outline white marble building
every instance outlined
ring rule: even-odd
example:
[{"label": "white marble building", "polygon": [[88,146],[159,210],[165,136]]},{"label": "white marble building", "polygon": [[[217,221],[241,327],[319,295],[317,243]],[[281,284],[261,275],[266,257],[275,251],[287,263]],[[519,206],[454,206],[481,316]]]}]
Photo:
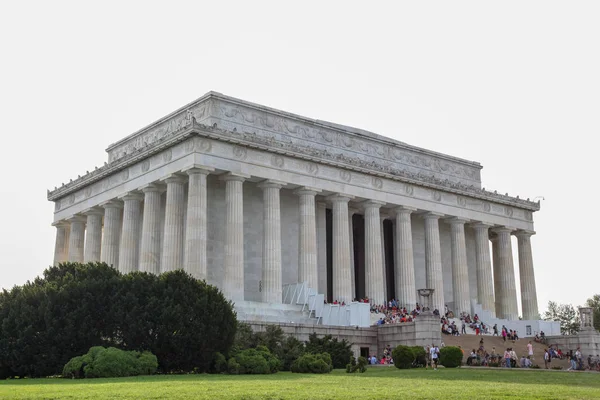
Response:
[{"label": "white marble building", "polygon": [[[416,289],[426,287],[435,289],[433,301],[435,307],[470,312],[474,303],[503,319],[537,319],[538,309],[530,237],[533,233],[533,212],[540,210],[537,203],[481,189],[480,164],[416,147],[355,128],[307,118],[211,92],[107,148],[109,162],[47,193],[49,200],[55,202],[54,224],[57,228],[54,261],[104,261],[124,272],[140,270],[156,273],[180,268],[219,287],[234,301],[282,303],[282,285],[305,281],[330,299],[348,302],[357,297],[367,296],[378,303],[393,297],[411,308],[417,300]],[[522,312],[518,312],[514,262],[519,265]],[[518,238],[518,260],[513,260],[511,234]]]}]

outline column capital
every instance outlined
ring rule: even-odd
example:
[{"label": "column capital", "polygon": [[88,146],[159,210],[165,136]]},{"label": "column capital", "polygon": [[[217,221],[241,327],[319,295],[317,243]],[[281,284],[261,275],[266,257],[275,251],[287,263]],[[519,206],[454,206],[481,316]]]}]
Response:
[{"label": "column capital", "polygon": [[80,222],[85,224],[87,220],[88,219],[81,215],[76,215],[66,218],[66,222],[67,221],[72,224],[73,223]]},{"label": "column capital", "polygon": [[98,207],[92,207],[82,211],[82,214],[87,216],[90,215],[100,215],[100,216],[104,215],[104,210]]},{"label": "column capital", "polygon": [[511,233],[516,229],[504,226],[500,226],[502,227],[496,227],[491,229],[491,232],[496,234],[505,233],[511,234],[509,233]]},{"label": "column capital", "polygon": [[121,201],[113,199],[105,202],[100,203],[100,205],[99,206],[105,208],[103,209],[112,208],[123,208],[123,204]]},{"label": "column capital", "polygon": [[463,225],[471,221],[468,219],[457,217],[449,217],[451,218],[447,218],[445,221],[451,225]]},{"label": "column capital", "polygon": [[250,178],[250,175],[240,173],[236,172],[228,172],[220,176],[220,179],[224,181],[237,181],[244,182],[245,180]]},{"label": "column capital", "polygon": [[365,209],[368,208],[380,208],[380,207],[385,205],[386,203],[381,201],[368,199],[370,200],[366,200],[360,203]]},{"label": "column capital", "polygon": [[349,201],[354,199],[354,196],[337,193],[329,196],[326,199],[334,203],[339,202],[343,202],[348,203]]},{"label": "column capital", "polygon": [[161,182],[164,182],[168,184],[171,183],[182,183],[182,185],[186,181],[184,177],[178,174],[170,174],[160,179]]},{"label": "column capital", "polygon": [[138,188],[138,190],[144,193],[155,192],[163,193],[166,189],[163,185],[156,183],[151,183]]},{"label": "column capital", "polygon": [[198,164],[192,164],[182,169],[181,172],[185,173],[189,175],[196,174],[202,174],[207,175],[215,171],[215,169],[211,167]]},{"label": "column capital", "polygon": [[427,219],[439,219],[445,216],[445,214],[434,212],[428,212],[421,214],[422,218]]},{"label": "column capital", "polygon": [[321,189],[314,188],[306,186],[302,187],[300,187],[296,189],[293,193],[299,195],[313,195],[313,196],[319,193],[321,193]]},{"label": "column capital", "polygon": [[470,227],[476,229],[488,229],[493,227],[494,225],[490,223],[483,222],[477,221],[479,222],[473,222],[469,224]]},{"label": "column capital", "polygon": [[257,186],[262,189],[269,188],[274,188],[281,189],[284,185],[285,187],[286,183],[282,181],[274,180],[266,179],[268,180],[261,181]]},{"label": "column capital", "polygon": [[61,220],[59,221],[53,222],[51,225],[58,228],[59,227],[67,227],[69,226],[69,222],[65,220]]},{"label": "column capital", "polygon": [[537,233],[535,231],[527,230],[522,230],[520,229],[513,232],[512,233],[515,237],[519,238],[523,237],[528,238]]},{"label": "column capital", "polygon": [[406,206],[399,206],[395,208],[394,207],[394,211],[397,213],[395,214],[410,214],[417,210],[417,208]]},{"label": "column capital", "polygon": [[118,197],[120,199],[124,201],[133,200],[143,201],[144,197],[141,193],[135,192],[130,192]]}]

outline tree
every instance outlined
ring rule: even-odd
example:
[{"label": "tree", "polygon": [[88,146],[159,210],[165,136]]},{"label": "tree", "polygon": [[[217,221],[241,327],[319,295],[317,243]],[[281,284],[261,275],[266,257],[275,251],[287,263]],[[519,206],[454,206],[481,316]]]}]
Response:
[{"label": "tree", "polygon": [[306,353],[316,354],[327,353],[331,356],[332,360],[333,368],[345,368],[348,363],[350,363],[353,353],[351,349],[351,344],[345,339],[340,341],[336,338],[332,338],[332,335],[326,335],[321,338],[319,338],[315,332],[309,335],[309,340],[306,344]]},{"label": "tree", "polygon": [[551,321],[558,321],[560,324],[561,334],[566,335],[574,335],[578,333],[580,327],[579,314],[571,304],[557,304],[556,302],[550,301],[548,304],[548,309],[544,314],[544,320]]},{"label": "tree", "polygon": [[600,331],[600,294],[595,294],[594,296],[586,301],[586,306],[594,308],[593,309],[593,324],[595,329],[599,331]]}]

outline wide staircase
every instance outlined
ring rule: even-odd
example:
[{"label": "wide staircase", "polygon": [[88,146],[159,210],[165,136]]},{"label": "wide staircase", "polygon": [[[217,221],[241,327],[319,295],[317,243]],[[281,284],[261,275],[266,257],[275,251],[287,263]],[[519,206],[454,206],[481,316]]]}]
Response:
[{"label": "wide staircase", "polygon": [[[527,338],[519,339],[514,342],[509,340],[503,341],[502,337],[487,335],[478,335],[470,334],[455,336],[442,334],[442,340],[446,346],[460,346],[464,351],[464,359],[463,361],[466,365],[466,361],[473,349],[478,350],[481,337],[484,341],[483,346],[489,354],[494,346],[496,354],[504,355],[505,348],[512,347],[519,359],[524,355],[528,355],[527,346],[529,339]],[[534,355],[533,364],[544,368],[544,354],[547,346],[532,340]],[[549,364],[549,368],[559,366],[566,370],[569,366],[569,362],[565,357],[561,360],[555,359]]]}]

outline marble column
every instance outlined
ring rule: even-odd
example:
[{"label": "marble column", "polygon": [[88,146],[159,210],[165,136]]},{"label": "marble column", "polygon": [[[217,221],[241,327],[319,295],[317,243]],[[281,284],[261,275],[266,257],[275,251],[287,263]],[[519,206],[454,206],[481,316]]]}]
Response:
[{"label": "marble column", "polygon": [[349,206],[349,213],[348,217],[349,225],[349,245],[350,253],[351,285],[352,295],[353,301],[357,296],[357,290],[355,270],[356,265],[355,261],[354,252],[354,240],[353,219],[353,215],[359,211],[356,209]]},{"label": "marble column", "polygon": [[499,300],[501,289],[500,287],[501,283],[500,275],[499,258],[499,243],[498,236],[490,232],[490,240],[492,244],[492,252],[493,278],[495,298],[494,306],[495,314],[497,318],[501,318],[502,312],[501,304]]},{"label": "marble column", "polygon": [[160,246],[161,242],[161,196],[164,188],[157,184],[148,184],[139,189],[144,193],[144,203],[142,227],[139,271],[155,274],[160,274],[161,250]]},{"label": "marble column", "polygon": [[368,200],[363,203],[365,212],[365,284],[366,294],[372,304],[382,304],[386,301],[385,294],[383,268],[382,235],[382,221],[380,215],[380,207],[386,203],[373,200]]},{"label": "marble column", "polygon": [[161,273],[183,268],[183,247],[184,225],[184,187],[185,181],[183,177],[175,174],[173,174],[163,179],[167,186],[166,195],[165,215],[161,267]]},{"label": "marble column", "polygon": [[333,241],[332,245],[333,271],[333,301],[349,303],[352,299],[350,257],[348,223],[348,202],[354,197],[340,194],[336,194],[328,197],[333,206],[332,214],[333,220]]},{"label": "marble column", "polygon": [[184,170],[189,176],[187,215],[185,242],[185,271],[198,279],[207,280],[207,175],[215,170],[214,168],[201,166],[195,166]]},{"label": "marble column", "polygon": [[531,236],[536,232],[519,230],[514,234],[517,238],[518,242],[518,247],[519,267],[522,311],[524,320],[540,320],[537,297],[533,261],[531,245]]},{"label": "marble column", "polygon": [[284,183],[279,181],[267,180],[262,182],[258,185],[263,191],[263,247],[262,256],[263,260],[262,267],[262,290],[261,294],[262,302],[269,303],[282,303],[282,281],[281,248],[281,221],[280,198],[280,190]]},{"label": "marble column", "polygon": [[386,258],[385,247],[384,222],[388,217],[388,215],[380,214],[380,221],[379,228],[380,232],[381,262],[381,267],[383,283],[383,296],[384,302],[391,300],[391,296],[388,292],[387,282],[388,276],[387,278]]},{"label": "marble column", "polygon": [[99,262],[101,258],[102,227],[103,211],[97,208],[92,208],[82,213],[87,217],[86,226],[86,233],[84,253],[84,262]]},{"label": "marble column", "polygon": [[299,214],[300,218],[299,229],[298,264],[298,282],[307,282],[309,288],[318,291],[319,287],[318,283],[317,244],[316,210],[315,199],[316,194],[321,190],[307,187],[302,187],[294,192],[299,198]]},{"label": "marble column", "polygon": [[439,219],[444,214],[429,212],[423,215],[425,223],[425,250],[426,272],[426,278],[427,288],[435,290],[432,296],[432,305],[434,310],[438,309],[443,316],[445,303],[444,298],[444,291],[442,267],[439,228]]},{"label": "marble column", "polygon": [[317,202],[316,206],[317,232],[317,247],[318,281],[318,293],[324,294],[327,299],[328,290],[327,273],[327,252],[326,213],[327,205],[323,202]]},{"label": "marble column", "polygon": [[84,259],[85,222],[87,220],[81,216],[75,216],[68,219],[70,223],[70,231],[68,253],[68,261],[81,263]]},{"label": "marble column", "polygon": [[494,274],[495,278],[498,282],[496,286],[496,303],[497,317],[512,320],[518,320],[518,310],[514,269],[512,250],[511,237],[512,228],[496,228],[492,230],[497,236],[497,256],[494,261],[498,263],[494,267]]},{"label": "marble column", "polygon": [[452,270],[453,295],[454,301],[454,316],[460,316],[462,312],[471,314],[470,292],[466,249],[465,228],[465,224],[468,220],[457,218],[453,218],[448,221],[451,226],[451,248]]},{"label": "marble column", "polygon": [[122,227],[122,211],[123,205],[121,201],[112,200],[99,205],[105,209],[103,235],[101,247],[101,261],[115,268],[118,268],[120,239]]},{"label": "marble column", "polygon": [[395,209],[396,215],[396,250],[395,265],[396,293],[400,306],[406,307],[409,311],[413,309],[417,303],[414,264],[413,248],[411,215],[415,208],[402,206]]},{"label": "marble column", "polygon": [[56,238],[55,245],[54,260],[53,265],[56,266],[67,261],[68,259],[68,251],[70,226],[68,222],[65,221],[61,221],[53,224],[56,228]]},{"label": "marble column", "polygon": [[484,310],[490,311],[494,317],[495,315],[494,292],[491,261],[490,258],[489,229],[491,225],[484,223],[478,223],[471,225],[475,229],[476,252],[476,272],[477,280],[478,302]]},{"label": "marble column", "polygon": [[226,208],[225,229],[225,246],[223,292],[226,298],[235,301],[244,301],[244,253],[243,210],[243,183],[247,177],[243,175],[234,173],[228,173],[221,178],[226,182],[225,204]]},{"label": "marble column", "polygon": [[142,219],[142,205],[143,195],[133,192],[125,195],[119,198],[124,201],[123,218],[123,222],[119,252],[119,271],[125,274],[132,272],[137,271],[139,267],[139,255],[140,231]]}]

